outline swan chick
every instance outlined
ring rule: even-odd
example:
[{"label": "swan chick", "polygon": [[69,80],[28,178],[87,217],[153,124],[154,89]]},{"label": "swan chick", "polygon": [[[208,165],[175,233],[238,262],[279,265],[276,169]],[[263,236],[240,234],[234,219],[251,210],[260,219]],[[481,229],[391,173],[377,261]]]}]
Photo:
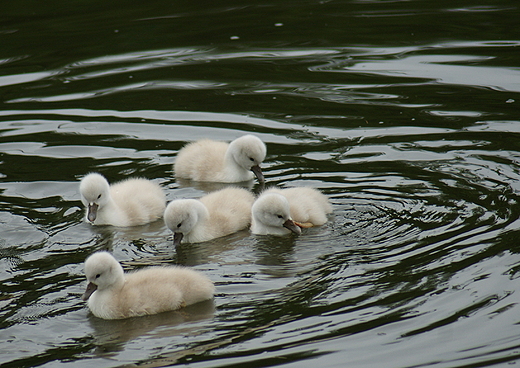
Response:
[{"label": "swan chick", "polygon": [[174,234],[174,246],[180,245],[181,241],[191,243],[205,242],[213,239],[228,235],[248,227],[251,221],[251,210],[254,200],[253,194],[242,188],[229,187],[211,193],[204,196],[199,199],[176,199],[169,203],[164,213],[164,220],[166,225]]},{"label": "swan chick", "polygon": [[175,175],[179,178],[197,181],[218,182],[224,182],[228,183],[248,181],[253,179],[255,175],[261,184],[265,180],[260,166],[266,157],[266,146],[258,137],[249,134],[240,137],[229,143],[205,139],[193,142],[186,145],[178,152],[174,166]]},{"label": "swan chick", "polygon": [[81,200],[86,209],[85,220],[94,225],[111,225],[124,227],[142,225],[152,222],[160,218],[163,214],[166,203],[166,199],[164,191],[158,184],[143,178],[132,178],[110,185],[103,175],[96,173],[90,173],[81,180],[80,187]]},{"label": "swan chick", "polygon": [[85,260],[85,272],[88,284],[85,292],[82,296],[82,300],[86,301],[91,312],[97,317],[105,319],[119,319],[154,314],[174,310],[212,298],[214,293],[214,285],[208,278],[199,272],[189,268],[180,266],[160,266],[150,267],[131,272],[125,273],[119,262],[109,252],[101,251],[93,254]]},{"label": "swan chick", "polygon": [[264,191],[258,198],[253,205],[252,210],[252,220],[251,231],[255,234],[265,235],[269,234],[282,235],[292,232],[296,234],[301,234],[301,228],[305,228],[323,225],[327,220],[327,214],[332,212],[332,208],[326,196],[319,191],[315,189],[307,187],[295,187],[297,188],[279,189],[275,188]]}]

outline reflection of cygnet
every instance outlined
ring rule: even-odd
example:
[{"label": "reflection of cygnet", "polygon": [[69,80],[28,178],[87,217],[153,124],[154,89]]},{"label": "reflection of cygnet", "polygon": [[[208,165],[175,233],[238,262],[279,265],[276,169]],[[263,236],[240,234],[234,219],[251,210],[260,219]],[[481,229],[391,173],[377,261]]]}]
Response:
[{"label": "reflection of cygnet", "polygon": [[174,234],[174,245],[178,245],[182,241],[190,243],[194,243],[207,241],[233,233],[248,227],[251,220],[251,208],[254,201],[254,196],[247,190],[240,188],[235,188],[229,187],[206,195],[198,199],[180,199],[174,200],[168,204],[164,214],[164,220],[166,225]]},{"label": "reflection of cygnet", "polygon": [[81,180],[80,186],[81,200],[87,209],[85,219],[89,222],[95,225],[133,226],[146,224],[155,221],[163,215],[166,202],[164,191],[159,185],[146,179],[140,178],[133,178],[122,181],[113,185],[109,185],[108,181],[101,175],[97,173],[90,173]]},{"label": "reflection of cygnet", "polygon": [[125,274],[119,262],[108,252],[96,252],[85,261],[85,273],[89,283],[82,299],[87,301],[88,307],[95,316],[105,319],[119,319],[137,316],[148,315],[173,310],[213,298],[214,285],[207,277],[196,271],[185,267],[177,266],[163,267],[159,266],[146,268]]},{"label": "reflection of cygnet", "polygon": [[[114,320],[106,320],[98,318],[93,315],[89,315],[88,321],[93,330],[92,336],[94,339],[93,343],[97,348],[93,353],[100,356],[106,356],[111,353],[124,350],[126,344],[130,341],[145,335],[149,338],[158,338],[166,336],[184,336],[197,333],[201,325],[189,322],[206,320],[213,317],[215,310],[215,305],[213,300],[207,300],[193,305],[188,308],[135,318],[131,318]],[[182,324],[181,328],[177,327]]]},{"label": "reflection of cygnet", "polygon": [[297,234],[301,233],[301,228],[305,228],[323,225],[327,220],[327,214],[332,212],[332,208],[326,196],[317,190],[309,187],[295,187],[297,188],[279,189],[270,189],[262,193],[252,206],[252,224],[251,229],[252,233],[263,235],[269,234],[280,235],[286,234],[290,231]]},{"label": "reflection of cygnet", "polygon": [[205,139],[190,143],[185,146],[178,152],[174,166],[175,175],[179,178],[190,179],[196,181],[221,182],[239,182],[251,180],[256,176],[260,182],[264,182],[264,177],[260,167],[266,155],[266,146],[258,137],[251,135],[244,135],[229,143]]}]

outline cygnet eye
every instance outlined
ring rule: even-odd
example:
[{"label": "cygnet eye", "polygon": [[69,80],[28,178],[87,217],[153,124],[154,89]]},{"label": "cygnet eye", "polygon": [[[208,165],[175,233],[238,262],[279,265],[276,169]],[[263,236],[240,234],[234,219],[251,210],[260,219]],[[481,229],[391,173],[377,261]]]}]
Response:
[{"label": "cygnet eye", "polygon": [[254,158],[250,157],[249,158],[251,162],[254,162],[255,161]]},{"label": "cygnet eye", "polygon": [[96,279],[100,277],[101,275],[102,274],[97,274],[95,277]]},{"label": "cygnet eye", "polygon": [[177,226],[177,228],[180,228],[182,224],[183,223],[178,223]]},{"label": "cygnet eye", "polygon": [[100,199],[102,195],[103,194],[99,194],[97,198],[98,199]]},{"label": "cygnet eye", "polygon": [[280,219],[283,219],[283,216],[279,214],[279,215],[276,216]]}]

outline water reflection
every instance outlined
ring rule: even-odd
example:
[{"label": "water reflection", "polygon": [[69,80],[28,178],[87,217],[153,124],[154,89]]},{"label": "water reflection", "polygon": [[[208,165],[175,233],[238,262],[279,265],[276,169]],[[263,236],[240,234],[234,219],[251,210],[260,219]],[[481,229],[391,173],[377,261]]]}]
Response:
[{"label": "water reflection", "polygon": [[[107,56],[99,59],[80,61],[50,73],[37,73],[25,83],[56,78],[61,82],[70,84],[68,89],[77,89],[74,93],[55,95],[42,95],[45,90],[38,89],[38,95],[14,98],[7,102],[11,103],[71,101],[102,97],[111,94],[129,93],[134,91],[163,90],[225,90],[228,94],[280,95],[284,94],[317,98],[330,102],[356,104],[394,104],[405,107],[420,107],[425,105],[392,101],[407,100],[405,95],[366,91],[372,89],[380,90],[382,78],[389,87],[400,86],[410,88],[434,82],[449,85],[483,86],[500,90],[519,92],[520,76],[515,68],[489,65],[496,58],[486,54],[487,49],[491,55],[494,48],[516,48],[519,42],[512,41],[486,41],[427,44],[410,47],[359,47],[323,49],[263,50],[244,52],[227,52],[214,49],[183,49],[163,50]],[[204,68],[210,68],[214,63],[230,61],[239,62],[263,63],[273,61],[282,64],[286,61],[306,63],[309,71],[350,73],[355,76],[365,76],[360,80],[349,84],[296,82],[276,83],[271,80],[240,83],[231,83],[227,80],[202,80],[175,78],[171,80],[150,80],[150,72],[156,69],[178,68],[199,64]],[[82,86],[85,80],[94,79],[106,80],[114,74],[125,74],[131,81],[116,85],[110,84],[105,88],[90,90]],[[478,50],[479,55],[455,55],[452,50]],[[146,73],[146,79],[139,82],[139,75]],[[83,69],[95,69],[89,73]],[[377,74],[377,79],[368,77]],[[67,76],[61,81],[61,75]],[[101,65],[107,69],[100,70]]]},{"label": "water reflection", "polygon": [[[143,247],[154,248],[154,242],[161,242],[169,235],[162,219],[160,219],[149,224],[133,227],[123,228],[125,227],[103,226],[95,226],[85,223],[84,225],[89,228],[92,233],[95,234],[95,250],[104,250],[112,252],[118,248],[125,247],[129,244],[132,244],[138,252]],[[140,241],[143,239],[147,239],[144,243]]]},{"label": "water reflection", "polygon": [[256,245],[254,251],[256,259],[255,263],[258,265],[265,266],[260,268],[261,272],[267,275],[275,277],[293,277],[297,274],[298,267],[296,264],[295,252],[294,248],[295,246],[296,236],[292,234],[288,234],[287,236],[275,236],[265,235],[267,236],[256,235]]},{"label": "water reflection", "polygon": [[200,323],[193,323],[211,319],[215,311],[214,301],[205,301],[176,311],[172,311],[149,316],[137,317],[120,320],[104,320],[89,314],[88,320],[90,325],[93,330],[93,343],[96,347],[93,353],[97,356],[104,357],[116,356],[116,353],[124,350],[126,344],[137,338],[145,336],[152,340],[167,337],[179,336],[183,337],[200,334]]},{"label": "water reflection", "polygon": [[475,66],[475,64],[485,64],[492,57],[444,55],[431,55],[400,57],[396,60],[377,61],[373,60],[351,62],[352,66],[347,66],[335,71],[340,72],[374,74],[380,74],[386,77],[407,78],[417,78],[435,81],[437,83],[453,85],[460,85],[483,86],[500,90],[520,92],[520,72],[513,68]]}]

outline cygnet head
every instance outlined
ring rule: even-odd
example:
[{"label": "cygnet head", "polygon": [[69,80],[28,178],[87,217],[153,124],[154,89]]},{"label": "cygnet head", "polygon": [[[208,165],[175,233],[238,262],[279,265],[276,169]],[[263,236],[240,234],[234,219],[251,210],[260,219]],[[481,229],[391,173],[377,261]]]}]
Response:
[{"label": "cygnet head", "polygon": [[122,284],[124,281],[124,271],[119,263],[110,253],[103,251],[92,254],[85,262],[85,271],[86,277],[89,283],[85,292],[82,297],[84,301],[88,300],[92,293],[97,290],[103,290],[117,284]]},{"label": "cygnet head", "polygon": [[81,200],[87,209],[87,218],[90,222],[94,222],[97,216],[98,209],[101,208],[109,202],[110,196],[110,187],[108,181],[101,175],[97,173],[90,173],[81,180],[80,187]]},{"label": "cygnet head", "polygon": [[231,142],[228,149],[231,156],[236,163],[244,169],[253,171],[258,180],[263,183],[265,179],[261,170],[260,165],[266,157],[266,146],[259,138],[253,135],[245,135],[238,138]]},{"label": "cygnet head", "polygon": [[206,207],[199,201],[195,199],[177,199],[169,203],[166,208],[164,214],[164,220],[166,225],[174,234],[174,245],[176,246],[180,244],[184,236],[192,231],[200,222],[205,220],[209,217],[209,213]]},{"label": "cygnet head", "polygon": [[260,196],[255,202],[252,207],[252,232],[259,234],[275,234],[280,235],[288,232],[284,229],[287,229],[296,234],[301,234],[301,228],[291,219],[290,212],[290,206],[288,201],[283,195],[276,193],[267,193]]}]

